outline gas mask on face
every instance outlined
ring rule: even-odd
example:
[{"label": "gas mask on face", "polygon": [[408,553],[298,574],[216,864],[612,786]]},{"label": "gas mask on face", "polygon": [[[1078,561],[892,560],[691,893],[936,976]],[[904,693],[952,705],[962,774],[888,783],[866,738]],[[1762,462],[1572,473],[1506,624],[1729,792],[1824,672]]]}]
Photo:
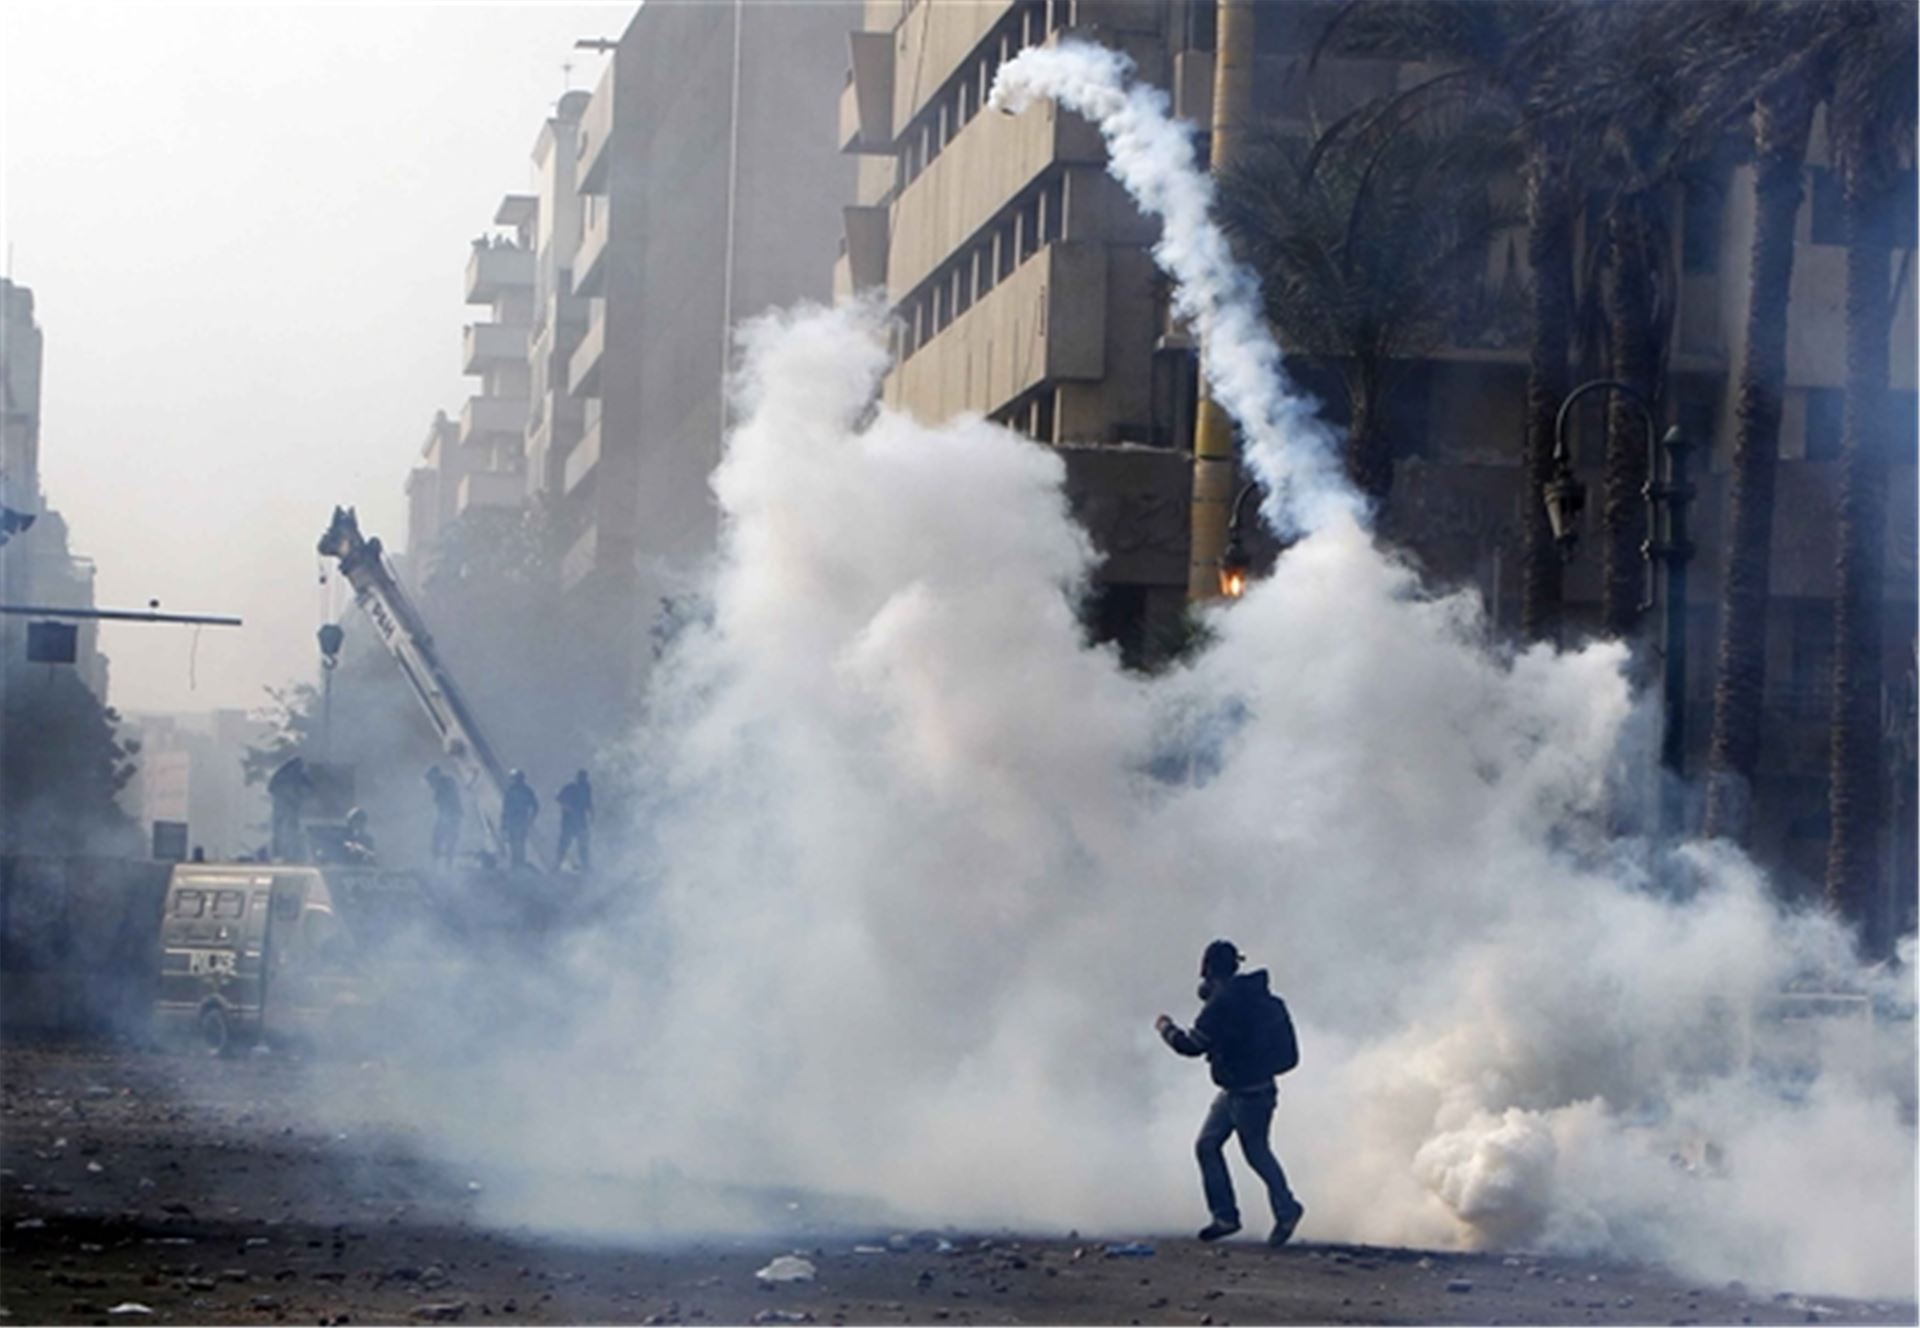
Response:
[{"label": "gas mask on face", "polygon": [[1210,1000],[1218,989],[1218,979],[1204,976],[1197,989],[1198,998],[1203,1002]]}]

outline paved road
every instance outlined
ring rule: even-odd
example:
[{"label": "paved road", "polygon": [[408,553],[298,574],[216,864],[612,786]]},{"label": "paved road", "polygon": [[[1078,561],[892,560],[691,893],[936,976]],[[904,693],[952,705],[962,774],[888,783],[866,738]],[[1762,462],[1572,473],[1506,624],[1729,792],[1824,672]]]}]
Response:
[{"label": "paved road", "polygon": [[[0,1311],[5,1323],[534,1323],[1377,1324],[1915,1323],[1913,1302],[1872,1304],[1690,1285],[1660,1271],[1521,1256],[1469,1256],[1308,1243],[1273,1252],[1252,1241],[1217,1247],[1147,1234],[1152,1254],[1127,1256],[1096,1240],[1038,1239],[1010,1232],[903,1232],[825,1220],[796,1202],[779,1234],[635,1248],[481,1225],[473,1182],[422,1162],[408,1136],[338,1116],[317,1120],[305,1106],[308,1075],[365,1075],[375,1107],[381,1068],[252,1056],[229,1062],[129,1047],[0,1047]],[[813,1266],[814,1279],[767,1289],[754,1276],[776,1256],[799,1253]]]}]

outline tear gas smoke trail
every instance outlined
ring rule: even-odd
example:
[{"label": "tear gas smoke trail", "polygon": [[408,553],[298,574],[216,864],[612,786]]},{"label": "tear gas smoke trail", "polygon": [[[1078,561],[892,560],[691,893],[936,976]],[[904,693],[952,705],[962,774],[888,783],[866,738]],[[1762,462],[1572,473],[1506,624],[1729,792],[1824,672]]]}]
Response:
[{"label": "tear gas smoke trail", "polygon": [[1203,369],[1218,402],[1241,423],[1246,456],[1268,490],[1262,513],[1280,533],[1311,533],[1337,518],[1361,515],[1365,504],[1340,471],[1335,446],[1314,402],[1290,391],[1277,343],[1264,319],[1256,279],[1234,256],[1224,235],[1212,220],[1213,186],[1209,174],[1197,168],[1190,129],[1172,118],[1167,93],[1148,84],[1130,82],[1133,64],[1124,54],[1083,42],[1069,41],[1053,47],[1029,47],[999,70],[989,104],[1017,114],[1038,97],[1049,98],[1097,123],[1109,149],[1109,169],[1148,214],[1162,218],[1163,234],[1154,251],[1157,262],[1175,280],[1174,307],[1200,335]]},{"label": "tear gas smoke trail", "polygon": [[[1365,535],[1325,462],[1301,462],[1283,425],[1308,407],[1250,371],[1232,390],[1270,425],[1265,461],[1311,535],[1216,623],[1217,641],[1188,667],[1146,680],[1084,642],[1071,604],[1095,557],[1065,508],[1060,455],[973,416],[934,427],[872,403],[887,366],[881,310],[860,306],[774,315],[744,330],[738,421],[713,484],[726,519],[709,623],[691,626],[662,660],[633,754],[649,820],[645,898],[552,957],[556,986],[519,1037],[506,1017],[487,1028],[504,1049],[432,1075],[419,1111],[450,1150],[507,1162],[484,1196],[502,1220],[629,1234],[744,1221],[674,1176],[879,1196],[906,1220],[1121,1232],[1190,1230],[1202,1217],[1189,1144],[1209,1093],[1199,1070],[1158,1045],[1151,1017],[1182,1006],[1201,944],[1222,933],[1274,971],[1301,1024],[1304,1065],[1284,1082],[1275,1143],[1308,1207],[1307,1238],[1603,1252],[1766,1285],[1871,1293],[1912,1292],[1915,1140],[1911,1024],[1781,1022],[1765,1010],[1790,979],[1811,977],[1911,1006],[1911,981],[1859,970],[1844,932],[1818,914],[1780,911],[1753,867],[1725,846],[1690,845],[1675,856],[1694,891],[1683,901],[1646,890],[1646,848],[1610,836],[1603,809],[1643,739],[1620,645],[1491,650],[1477,598],[1434,595]],[[1200,182],[1156,179],[1143,167],[1145,197],[1204,197]],[[1166,141],[1143,109],[1128,121],[1142,144]]]}]

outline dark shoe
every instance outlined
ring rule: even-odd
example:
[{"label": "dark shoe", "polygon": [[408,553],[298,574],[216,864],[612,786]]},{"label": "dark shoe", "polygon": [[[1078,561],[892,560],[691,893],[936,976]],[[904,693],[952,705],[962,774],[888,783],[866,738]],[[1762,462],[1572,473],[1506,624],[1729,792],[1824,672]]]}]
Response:
[{"label": "dark shoe", "polygon": [[1305,1208],[1296,1201],[1287,1212],[1277,1220],[1267,1242],[1270,1247],[1280,1247],[1288,1243],[1304,1215]]},{"label": "dark shoe", "polygon": [[1241,1230],[1241,1225],[1238,1221],[1224,1222],[1216,1219],[1198,1233],[1198,1238],[1204,1242],[1218,1241]]}]

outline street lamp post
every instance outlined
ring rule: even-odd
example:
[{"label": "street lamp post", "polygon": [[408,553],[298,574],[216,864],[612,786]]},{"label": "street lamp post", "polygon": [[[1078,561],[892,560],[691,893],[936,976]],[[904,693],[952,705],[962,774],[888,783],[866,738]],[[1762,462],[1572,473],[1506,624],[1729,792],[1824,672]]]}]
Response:
[{"label": "street lamp post", "polygon": [[1224,551],[1217,562],[1221,595],[1235,600],[1244,594],[1251,572],[1251,558],[1241,529],[1245,502],[1259,487],[1257,481],[1249,480],[1240,489],[1231,506]]},{"label": "street lamp post", "polygon": [[[1637,404],[1645,422],[1648,457],[1646,486],[1647,539],[1641,546],[1646,569],[1643,613],[1664,599],[1661,630],[1663,717],[1659,764],[1677,779],[1684,773],[1687,634],[1687,568],[1693,549],[1687,538],[1686,511],[1695,491],[1688,479],[1688,445],[1676,425],[1656,442],[1654,412],[1646,397],[1627,383],[1600,378],[1579,384],[1563,401],[1555,420],[1554,473],[1542,492],[1552,530],[1563,557],[1571,560],[1578,542],[1578,522],[1585,503],[1585,487],[1574,475],[1565,436],[1566,424],[1576,401],[1587,393],[1611,389]],[[1667,781],[1658,793],[1662,831],[1677,832],[1681,820],[1677,786]],[[1663,476],[1660,455],[1667,457]]]},{"label": "street lamp post", "polygon": [[317,637],[321,653],[321,665],[323,672],[323,728],[322,747],[325,759],[331,762],[331,701],[334,671],[338,663],[338,657],[344,641],[344,630],[336,623],[327,623],[318,628]]}]

